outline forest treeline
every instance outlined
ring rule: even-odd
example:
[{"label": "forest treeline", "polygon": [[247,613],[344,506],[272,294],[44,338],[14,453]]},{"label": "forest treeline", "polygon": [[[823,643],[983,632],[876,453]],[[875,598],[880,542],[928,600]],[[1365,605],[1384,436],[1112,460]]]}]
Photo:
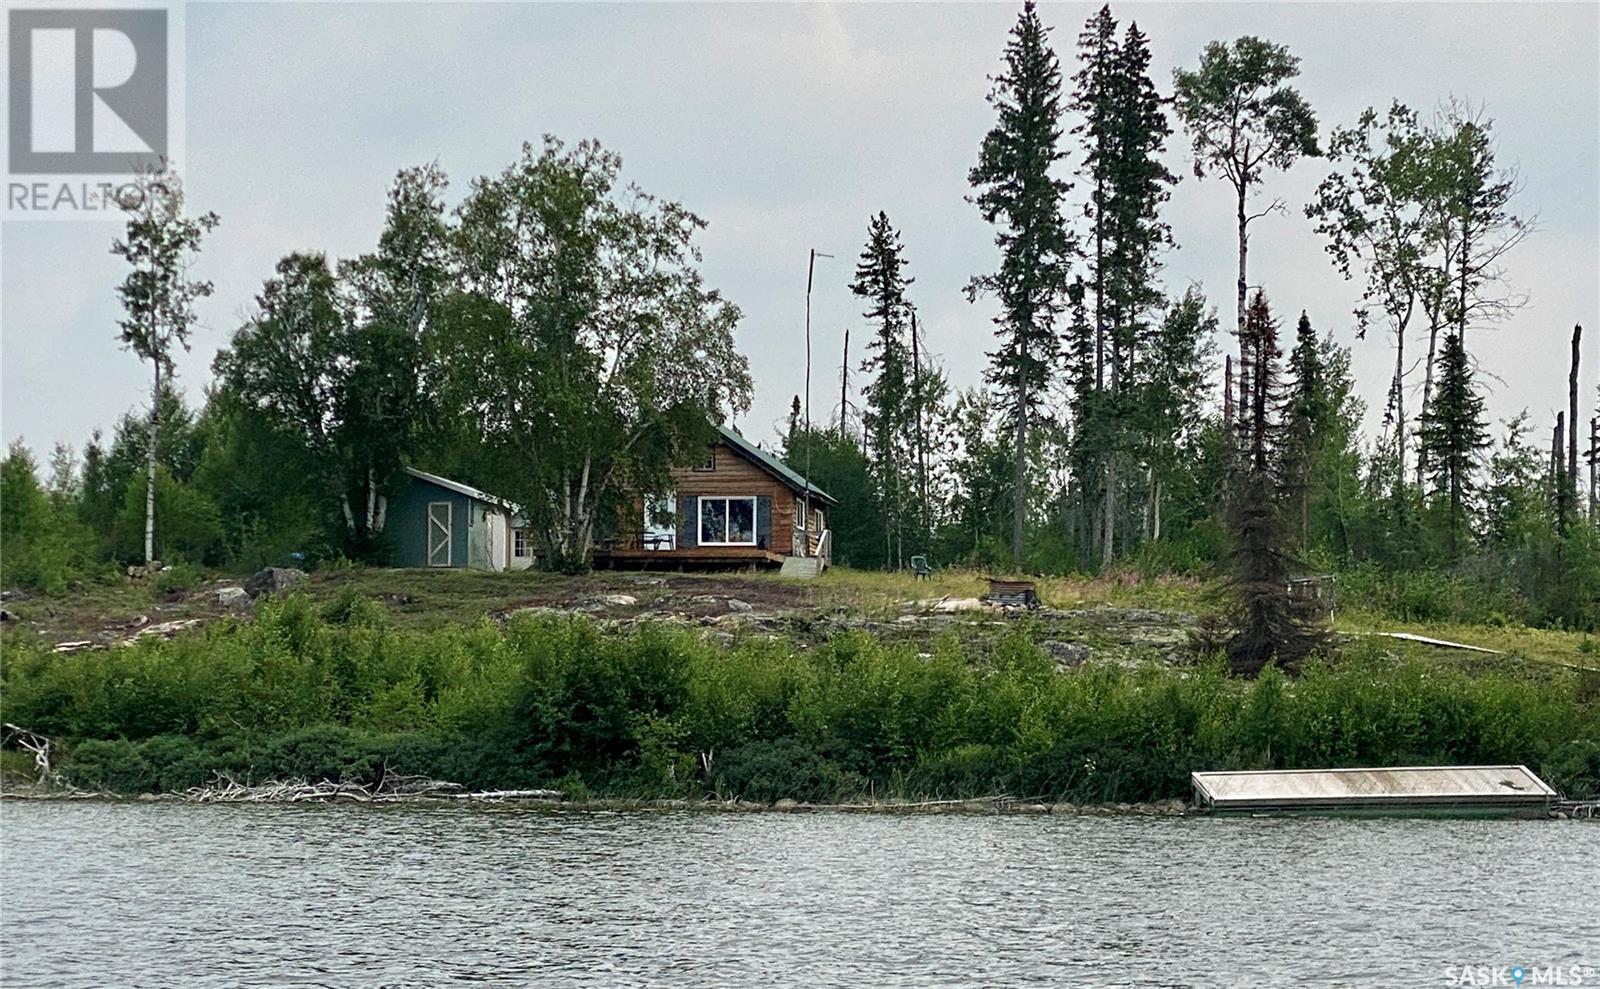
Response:
[{"label": "forest treeline", "polygon": [[[1166,78],[1153,72],[1147,35],[1104,7],[1087,21],[1065,63],[1031,2],[1013,28],[989,96],[995,118],[970,170],[971,204],[993,228],[998,264],[963,286],[917,284],[914,257],[885,208],[871,212],[850,289],[861,301],[860,353],[847,360],[834,413],[808,421],[797,395],[781,452],[841,502],[830,516],[836,559],[856,567],[904,567],[910,558],[1042,572],[1230,573],[1243,585],[1329,570],[1415,589],[1416,617],[1490,618],[1591,629],[1600,622],[1600,556],[1594,512],[1591,424],[1580,417],[1575,330],[1572,380],[1550,383],[1565,407],[1555,423],[1487,422],[1475,339],[1527,301],[1504,277],[1504,261],[1535,225],[1516,209],[1517,171],[1497,158],[1492,121],[1469,102],[1448,97],[1422,111],[1394,103],[1325,129],[1296,84],[1300,62],[1286,47],[1252,36],[1212,44]],[[597,535],[636,492],[662,488],[722,422],[748,408],[753,381],[732,337],[740,312],[699,274],[699,216],[623,181],[618,157],[595,144],[544,139],[498,173],[473,179],[452,208],[449,178],[434,164],[399,172],[374,250],[346,261],[307,251],[283,257],[214,367],[215,381],[196,407],[172,384],[173,354],[187,345],[194,301],[211,291],[188,274],[217,216],[189,214],[175,175],[144,175],[115,252],[128,261],[121,341],[151,368],[151,401],[76,452],[58,446],[43,464],[17,445],[1,469],[5,581],[50,589],[141,561],[248,569],[298,553],[313,562],[370,557],[384,532],[384,496],[409,464],[474,483],[525,506],[548,567],[582,569]],[[1350,350],[1330,333],[1347,315],[1305,313],[1286,288],[1258,284],[1249,267],[1286,223],[1307,222],[1326,240],[1329,276],[1360,287],[1355,346],[1392,348],[1394,359],[1379,434],[1365,437]],[[1163,211],[1176,182],[1195,181],[1234,206],[1238,277],[1225,303],[1162,279],[1162,257],[1179,242]],[[956,390],[919,331],[915,299],[928,290],[994,300],[994,342],[982,386]],[[1279,177],[1314,157],[1331,166],[1312,199],[1293,210],[1273,193]]]},{"label": "forest treeline", "polygon": [[[952,392],[935,357],[919,346],[912,255],[884,211],[872,217],[854,283],[870,333],[859,408],[842,397],[833,421],[806,427],[796,401],[785,445],[792,462],[808,462],[817,483],[859,509],[834,515],[836,552],[854,565],[901,567],[910,555],[1049,573],[1125,567],[1144,573],[1228,573],[1238,582],[1340,570],[1365,587],[1393,573],[1397,610],[1407,617],[1523,621],[1593,628],[1600,617],[1593,467],[1592,419],[1580,441],[1577,378],[1581,331],[1574,329],[1572,378],[1550,383],[1565,408],[1548,434],[1522,414],[1496,428],[1485,416],[1480,367],[1468,342],[1527,302],[1504,277],[1504,260],[1535,226],[1515,211],[1516,168],[1496,160],[1492,121],[1470,103],[1450,97],[1426,113],[1395,103],[1320,134],[1315,111],[1294,87],[1299,61],[1287,48],[1253,36],[1210,45],[1163,88],[1151,74],[1147,36],[1103,7],[1082,28],[1069,75],[1031,4],[1015,26],[990,97],[998,118],[970,175],[973,202],[995,229],[1000,268],[973,278],[967,292],[996,299],[995,348],[984,386]],[[1359,285],[1355,346],[1390,346],[1395,357],[1378,436],[1365,437],[1350,351],[1291,298],[1250,278],[1249,257],[1272,251],[1272,224],[1294,222],[1286,203],[1273,195],[1273,177],[1314,156],[1332,167],[1300,214],[1324,239],[1333,276]],[[1161,212],[1179,176],[1167,167],[1168,145],[1185,143],[1194,180],[1234,205],[1238,265],[1230,327],[1198,286],[1165,286],[1160,261],[1176,240]]]}]

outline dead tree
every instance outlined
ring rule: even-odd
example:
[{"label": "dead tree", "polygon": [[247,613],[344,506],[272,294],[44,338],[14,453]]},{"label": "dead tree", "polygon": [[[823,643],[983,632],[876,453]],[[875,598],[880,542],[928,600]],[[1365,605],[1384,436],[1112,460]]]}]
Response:
[{"label": "dead tree", "polygon": [[1591,523],[1596,522],[1597,512],[1597,466],[1600,466],[1600,416],[1590,418],[1589,446],[1587,451],[1588,475],[1588,516]]},{"label": "dead tree", "polygon": [[1575,324],[1571,342],[1571,362],[1569,376],[1569,412],[1567,420],[1570,424],[1566,478],[1567,494],[1569,498],[1574,497],[1578,475],[1577,470],[1578,435],[1578,390],[1580,355],[1581,324]]},{"label": "dead tree", "polygon": [[1552,439],[1550,466],[1550,474],[1553,488],[1552,493],[1558,534],[1566,535],[1567,509],[1569,499],[1568,484],[1565,477],[1564,448],[1564,428],[1565,412],[1557,411]]}]

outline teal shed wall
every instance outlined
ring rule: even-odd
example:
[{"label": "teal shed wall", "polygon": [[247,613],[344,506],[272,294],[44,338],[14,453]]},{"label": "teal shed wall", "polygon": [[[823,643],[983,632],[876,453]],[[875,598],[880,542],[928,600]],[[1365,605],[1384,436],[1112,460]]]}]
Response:
[{"label": "teal shed wall", "polygon": [[429,502],[449,502],[452,506],[452,538],[451,567],[464,568],[468,563],[469,513],[473,499],[419,478],[408,477],[408,484],[400,491],[389,497],[384,533],[385,557],[389,565],[399,567],[427,567],[427,516]]}]

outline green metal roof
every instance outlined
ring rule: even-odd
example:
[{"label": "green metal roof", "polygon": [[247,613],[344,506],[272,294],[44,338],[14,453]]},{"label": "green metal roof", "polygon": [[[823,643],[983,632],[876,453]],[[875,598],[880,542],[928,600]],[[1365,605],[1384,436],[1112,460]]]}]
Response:
[{"label": "green metal roof", "polygon": [[781,460],[744,437],[734,429],[725,425],[719,425],[718,430],[724,441],[755,463],[781,479],[797,492],[803,493],[809,490],[811,496],[830,505],[837,505],[838,501],[791,468]]}]

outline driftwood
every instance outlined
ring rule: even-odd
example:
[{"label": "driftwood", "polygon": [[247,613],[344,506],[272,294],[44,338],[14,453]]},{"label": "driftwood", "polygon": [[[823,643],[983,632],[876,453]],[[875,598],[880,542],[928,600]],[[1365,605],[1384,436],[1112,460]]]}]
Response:
[{"label": "driftwood", "polygon": [[206,803],[291,802],[379,802],[426,796],[447,796],[462,788],[460,784],[392,773],[385,774],[376,785],[371,786],[358,782],[294,779],[270,781],[258,784],[241,783],[228,774],[218,771],[210,783],[183,791],[182,797],[191,801]]},{"label": "driftwood", "polygon": [[38,781],[60,786],[62,782],[50,763],[52,743],[48,737],[33,732],[11,723],[5,723],[3,727],[5,733],[0,743],[14,740],[19,748],[33,755]]},{"label": "driftwood", "polygon": [[210,783],[183,791],[182,798],[194,802],[211,803],[352,802],[361,803],[406,801],[427,798],[463,799],[495,802],[520,799],[559,800],[564,798],[562,791],[538,789],[481,791],[467,792],[461,784],[419,776],[385,773],[375,785],[346,781],[291,779],[252,784],[241,783],[228,774],[218,771]]}]

